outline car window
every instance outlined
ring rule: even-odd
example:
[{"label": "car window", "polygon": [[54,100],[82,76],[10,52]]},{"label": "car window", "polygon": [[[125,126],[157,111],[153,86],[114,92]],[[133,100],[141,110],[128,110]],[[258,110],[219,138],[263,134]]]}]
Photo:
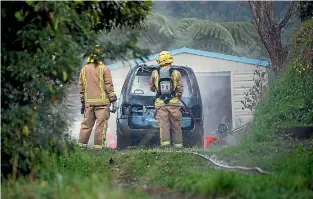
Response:
[{"label": "car window", "polygon": [[136,75],[132,83],[131,92],[132,95],[138,95],[149,96],[153,96],[156,94],[150,90],[149,82],[150,80],[150,76],[144,75]]},{"label": "car window", "polygon": [[183,97],[190,97],[191,93],[191,87],[190,82],[187,82],[187,79],[189,79],[186,75],[182,75],[183,79],[183,83],[184,87]]},{"label": "car window", "polygon": [[[156,93],[151,91],[150,88],[149,84],[150,78],[152,76],[146,75],[136,75],[132,83],[131,91],[131,95],[135,95],[150,96],[155,96],[156,94]],[[188,77],[186,75],[182,74],[183,80],[184,90],[183,97],[188,97],[190,96],[191,88],[190,83],[187,82]]]}]

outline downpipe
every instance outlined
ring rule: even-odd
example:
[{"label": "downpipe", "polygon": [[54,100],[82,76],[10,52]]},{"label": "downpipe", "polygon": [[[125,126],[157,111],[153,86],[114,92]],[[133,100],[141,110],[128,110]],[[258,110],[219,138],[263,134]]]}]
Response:
[{"label": "downpipe", "polygon": [[178,98],[183,105],[184,105],[185,109],[187,109],[187,110],[191,116],[192,119],[198,130],[201,141],[201,147],[204,148],[203,137],[204,132],[202,130],[198,124],[193,114],[192,113],[192,112],[188,106],[186,104],[181,98]]}]

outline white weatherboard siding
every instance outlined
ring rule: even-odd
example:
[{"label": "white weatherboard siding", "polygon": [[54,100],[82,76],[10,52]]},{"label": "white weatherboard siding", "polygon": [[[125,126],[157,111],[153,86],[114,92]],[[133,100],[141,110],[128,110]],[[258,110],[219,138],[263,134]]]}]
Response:
[{"label": "white weatherboard siding", "polygon": [[[128,66],[123,67],[109,70],[111,71],[112,79],[115,93],[119,99],[121,91],[122,88],[127,75],[130,69],[130,67]],[[117,140],[116,135],[116,114],[110,113],[110,117],[108,123],[108,129],[107,134],[108,134],[112,135],[113,141],[117,142],[115,141]],[[111,144],[110,143],[109,144],[107,139],[106,142],[107,146]],[[108,139],[111,136],[107,136]]]}]

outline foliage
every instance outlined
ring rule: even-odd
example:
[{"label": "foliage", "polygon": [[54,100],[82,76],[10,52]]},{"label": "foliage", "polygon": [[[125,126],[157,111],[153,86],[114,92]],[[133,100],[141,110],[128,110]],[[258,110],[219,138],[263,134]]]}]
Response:
[{"label": "foliage", "polygon": [[302,1],[300,2],[299,11],[299,15],[301,19],[302,22],[307,20],[313,17],[313,2],[311,1]]},{"label": "foliage", "polygon": [[221,22],[226,21],[251,21],[251,13],[246,3],[231,2],[207,1],[180,1],[182,2],[176,1],[161,1],[159,2],[155,2],[153,9],[154,12],[159,12],[162,14],[168,15],[177,18],[196,18],[209,20]]},{"label": "foliage", "polygon": [[259,36],[253,24],[248,22],[225,22],[220,24],[227,29],[231,34],[234,39],[234,41],[236,45],[240,44],[251,45],[257,45],[260,39],[259,40]]},{"label": "foliage", "polygon": [[297,10],[298,2],[291,2],[288,6],[287,10],[281,19],[277,22],[274,6],[274,2],[270,1],[264,1],[260,2],[254,1],[248,1],[249,5],[251,9],[253,15],[254,23],[261,39],[269,55],[271,62],[271,67],[273,70],[275,77],[276,78],[283,68],[288,54],[288,49],[284,47],[281,40],[282,30],[286,25],[292,16],[294,16]]},{"label": "foliage", "polygon": [[246,22],[225,22],[220,24],[227,29],[231,34],[234,39],[235,43],[236,44],[232,46],[232,54],[239,56],[249,57],[253,58],[262,59],[268,59],[268,53],[267,53],[265,48],[255,27],[252,23]]},{"label": "foliage", "polygon": [[[313,19],[306,21],[297,32],[293,40],[292,51],[289,56],[289,62],[288,67],[280,79],[277,80],[269,91],[264,101],[258,105],[254,118],[252,130],[249,140],[268,140],[278,136],[281,128],[302,125],[312,125],[313,117],[313,88],[312,57],[313,39],[312,35],[313,25]],[[263,132],[265,128],[267,132]]]},{"label": "foliage", "polygon": [[110,31],[106,31],[101,35],[99,37],[99,41],[102,45],[106,47],[105,51],[106,53],[106,57],[103,61],[107,64],[109,64],[122,60],[128,60],[140,57],[144,57],[149,55],[150,54],[150,50],[138,45],[139,42],[140,44],[140,33],[138,29],[139,23],[137,27],[138,28],[132,29],[128,27],[124,27],[114,28],[114,29]]},{"label": "foliage", "polygon": [[245,92],[244,93],[244,100],[243,100],[240,102],[244,105],[243,106],[242,110],[247,109],[248,109],[254,112],[258,102],[261,102],[264,98],[268,88],[267,78],[268,70],[262,70],[259,68],[253,71],[254,78],[253,76],[254,84],[254,85]]},{"label": "foliage", "polygon": [[[70,143],[65,135],[68,122],[66,118],[68,110],[64,106],[65,94],[67,87],[73,80],[81,64],[82,56],[90,46],[94,46],[97,42],[97,33],[103,29],[109,31],[116,27],[135,25],[142,21],[150,10],[151,2],[29,2],[3,2],[1,10],[2,14],[1,69],[1,84],[2,92],[1,111],[2,121],[1,125],[2,133],[1,140],[2,154],[2,163],[1,168],[2,176],[6,177],[13,172],[13,179],[20,174],[28,174],[34,166],[33,161],[39,158],[38,151],[45,150],[61,153]],[[117,46],[126,49],[120,53],[134,49],[133,45]]]},{"label": "foliage", "polygon": [[230,32],[224,27],[218,23],[213,22],[206,20],[202,20],[189,18],[183,19],[179,22],[178,28],[183,37],[189,38],[191,47],[196,47],[200,49],[204,49],[213,50],[217,52],[229,52],[229,47],[231,47],[235,42]]},{"label": "foliage", "polygon": [[139,46],[146,49],[150,49],[154,51],[161,51],[162,49],[166,49],[169,45],[176,38],[178,34],[174,22],[164,16],[159,14],[160,13],[154,13],[148,17],[141,25],[140,38],[140,40],[138,44]]},{"label": "foliage", "polygon": [[[263,43],[262,43],[259,35],[252,23],[251,9],[249,9],[248,2],[214,2],[210,1],[196,2],[185,2],[187,1],[177,2],[155,2],[153,8],[153,12],[166,16],[173,23],[169,23],[172,29],[179,25],[182,21],[193,20],[205,25],[205,26],[194,25],[192,32],[188,34],[184,29],[178,29],[178,33],[183,31],[184,35],[179,34],[173,38],[168,38],[158,32],[160,29],[154,30],[144,29],[145,34],[152,35],[147,38],[143,35],[142,40],[148,40],[141,46],[150,48],[154,54],[161,50],[168,49],[175,49],[183,47],[187,47],[205,50],[214,52],[230,54],[237,56],[241,56],[264,60],[269,60],[269,55]],[[283,46],[289,45],[291,36],[299,26],[300,22],[299,18],[291,18],[281,31],[281,39]],[[273,2],[273,17],[278,20],[284,18],[290,2]],[[231,33],[236,45],[231,45],[223,40],[230,37],[224,37],[227,33],[220,28],[219,24],[224,27]],[[203,35],[195,40],[188,36],[192,33],[199,32]],[[206,25],[205,21],[210,22],[211,26]]]},{"label": "foliage", "polygon": [[225,22],[221,23],[212,21],[194,18],[188,18],[174,19],[168,18],[158,13],[154,13],[143,22],[140,31],[140,39],[138,43],[138,47],[149,49],[154,53],[157,53],[162,50],[167,49],[175,49],[185,47],[200,49],[215,52],[231,54],[239,56],[245,56],[262,59],[267,58],[267,53],[253,24],[248,22]]},{"label": "foliage", "polygon": [[[248,5],[248,2],[231,2],[209,1],[188,2],[184,1],[180,2],[165,2],[155,2],[153,7],[153,11],[168,16],[177,20],[184,18],[194,18],[208,20],[213,21],[219,23],[224,22],[228,22],[232,23],[235,22],[244,23],[246,22],[251,23],[253,22],[251,12]],[[299,19],[295,18],[286,24],[286,27],[282,29],[282,42],[284,45],[288,45],[293,34],[300,24]],[[246,56],[261,59],[268,58],[268,54],[264,46],[261,49],[261,53],[257,53],[260,49],[254,49],[252,51],[246,47],[237,47],[235,51],[241,56]],[[283,18],[283,17],[290,2],[276,1],[274,3],[275,18],[278,19]],[[307,12],[310,12],[309,8]],[[252,45],[250,48],[254,47]]]}]

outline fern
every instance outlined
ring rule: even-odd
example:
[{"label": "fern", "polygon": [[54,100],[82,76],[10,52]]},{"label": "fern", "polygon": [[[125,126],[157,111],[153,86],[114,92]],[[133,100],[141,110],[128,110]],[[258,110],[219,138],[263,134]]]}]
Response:
[{"label": "fern", "polygon": [[258,33],[254,25],[250,23],[246,22],[225,22],[220,24],[227,29],[231,34],[235,42],[235,45],[244,44],[246,45],[257,44],[261,43],[260,40]]},{"label": "fern", "polygon": [[153,33],[155,34],[157,32],[152,32],[152,30],[158,30],[157,33],[161,34],[167,38],[175,36],[177,33],[177,32],[174,26],[171,21],[164,16],[158,13],[153,13],[155,14],[150,15],[147,20],[145,20],[142,24],[143,31],[150,34]]},{"label": "fern", "polygon": [[201,20],[194,18],[184,18],[180,20],[179,20],[177,24],[177,31],[180,32],[178,33],[182,35],[186,30],[188,28],[192,25],[192,24],[197,23]]},{"label": "fern", "polygon": [[189,37],[190,39],[197,40],[203,40],[216,39],[222,41],[230,46],[234,45],[234,40],[230,32],[225,28],[218,23],[207,20],[202,20],[190,18],[188,19],[181,20],[180,25],[179,23],[178,29],[182,36]]},{"label": "fern", "polygon": [[148,49],[154,53],[165,49],[169,50],[183,47],[187,47],[210,51],[221,53],[257,58],[266,57],[267,53],[264,51],[264,47],[260,39],[257,31],[254,25],[248,22],[223,22],[223,23],[193,18],[185,18],[178,20],[173,20],[158,13],[153,13],[135,29],[111,32],[111,36],[106,39],[111,41],[114,40],[117,42],[126,36],[128,32],[136,31],[140,30],[140,38],[137,45],[145,49]]}]

